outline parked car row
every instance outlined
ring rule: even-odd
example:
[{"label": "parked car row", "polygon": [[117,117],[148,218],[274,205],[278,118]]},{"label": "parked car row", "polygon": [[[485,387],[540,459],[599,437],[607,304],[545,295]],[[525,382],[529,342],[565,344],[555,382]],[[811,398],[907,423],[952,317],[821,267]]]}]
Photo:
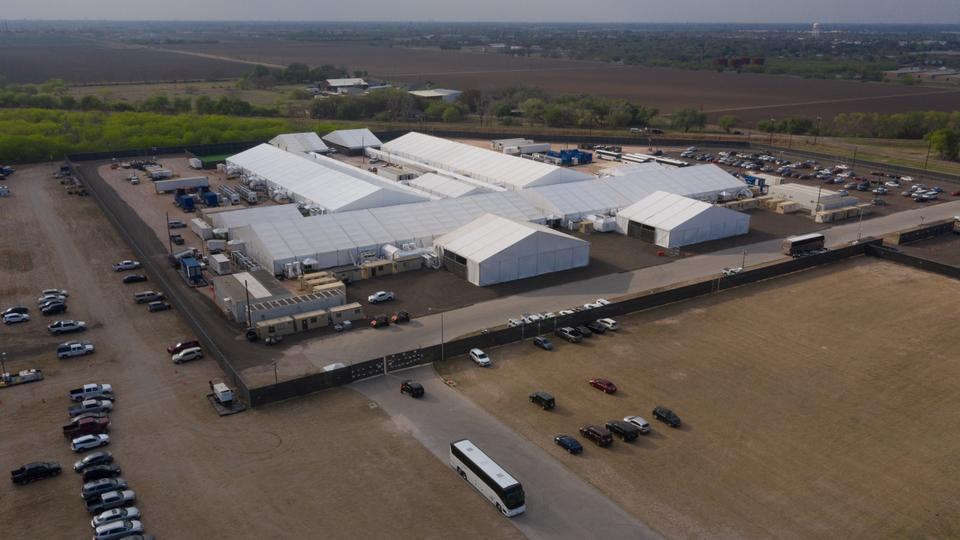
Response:
[{"label": "parked car row", "polygon": [[518,318],[511,318],[507,320],[508,327],[514,327],[535,324],[542,321],[553,319],[559,316],[564,316],[591,309],[602,307],[612,303],[604,298],[597,298],[596,300],[568,309],[562,310],[556,313],[552,312],[532,313],[534,314],[527,313],[523,314]]},{"label": "parked car row", "polygon": [[[405,311],[398,311],[388,315],[383,314],[374,316],[370,321],[370,326],[373,328],[382,328],[390,325],[391,324],[400,324],[408,322],[411,320],[410,314]],[[341,331],[345,328],[341,327]]]},{"label": "parked car row", "polygon": [[140,304],[147,304],[149,312],[163,311],[171,309],[171,305],[165,301],[165,296],[162,292],[158,292],[150,290],[135,292],[134,297],[135,303]]}]

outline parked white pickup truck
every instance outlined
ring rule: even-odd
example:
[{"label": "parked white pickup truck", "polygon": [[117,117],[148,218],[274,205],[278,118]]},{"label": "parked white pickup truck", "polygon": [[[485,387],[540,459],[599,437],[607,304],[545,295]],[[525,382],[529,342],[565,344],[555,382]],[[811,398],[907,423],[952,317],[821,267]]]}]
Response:
[{"label": "parked white pickup truck", "polygon": [[69,396],[72,401],[83,401],[87,399],[100,399],[112,395],[112,386],[109,384],[100,384],[91,383],[85,384],[82,387],[69,390]]},{"label": "parked white pickup truck", "polygon": [[80,341],[72,341],[60,344],[57,349],[57,358],[62,359],[85,355],[93,353],[95,349],[94,345],[88,341],[78,342]]}]

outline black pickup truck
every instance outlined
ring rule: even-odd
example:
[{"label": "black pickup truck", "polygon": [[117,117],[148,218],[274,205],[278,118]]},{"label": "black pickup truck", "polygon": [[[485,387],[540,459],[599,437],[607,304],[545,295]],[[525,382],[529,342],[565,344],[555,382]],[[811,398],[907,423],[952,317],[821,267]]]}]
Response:
[{"label": "black pickup truck", "polygon": [[15,470],[11,471],[11,476],[13,483],[23,485],[38,479],[59,475],[61,471],[61,467],[59,463],[53,462],[33,462],[25,465]]}]

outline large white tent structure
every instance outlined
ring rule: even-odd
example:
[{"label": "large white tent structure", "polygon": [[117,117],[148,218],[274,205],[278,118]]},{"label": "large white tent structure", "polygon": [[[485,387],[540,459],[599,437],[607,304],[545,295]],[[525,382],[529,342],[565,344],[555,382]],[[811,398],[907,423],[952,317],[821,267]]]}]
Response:
[{"label": "large white tent structure", "polygon": [[510,189],[517,190],[538,186],[586,180],[592,177],[580,172],[492,151],[463,143],[414,132],[411,132],[382,145],[381,149],[388,157],[395,156],[410,160],[444,171],[448,171]]},{"label": "large white tent structure", "polygon": [[471,183],[447,176],[440,175],[435,173],[426,173],[408,182],[409,186],[419,190],[441,198],[455,198],[489,192],[489,191],[477,183]]},{"label": "large white tent structure", "polygon": [[486,286],[584,266],[589,263],[589,242],[537,224],[509,219],[493,214],[485,214],[435,240],[434,244],[446,268],[477,286]]},{"label": "large white tent structure", "polygon": [[496,213],[512,220],[543,223],[543,215],[518,194],[511,192],[498,192],[464,197],[300,218],[278,219],[270,215],[251,219],[247,225],[230,231],[231,238],[245,241],[246,252],[264,267],[280,274],[285,264],[310,258],[315,259],[317,268],[329,268],[358,263],[365,254],[380,254],[384,245],[398,246],[411,245],[417,248],[429,248],[435,239],[487,213]]},{"label": "large white tent structure", "polygon": [[245,177],[254,176],[264,180],[272,192],[283,191],[299,203],[317,206],[325,212],[338,212],[375,207],[408,204],[428,200],[429,196],[362,170],[323,156],[308,157],[285,151],[268,144],[262,144],[226,159],[228,164],[239,168]]},{"label": "large white tent structure", "polygon": [[321,138],[325,143],[349,155],[355,155],[360,154],[367,148],[381,148],[382,142],[369,129],[361,128],[362,129],[336,130],[325,135]]},{"label": "large white tent structure", "polygon": [[329,147],[323,142],[317,133],[313,132],[304,132],[302,133],[292,133],[279,135],[270,140],[269,144],[288,152],[300,154],[308,154],[312,152],[322,154],[330,151]]},{"label": "large white tent structure", "polygon": [[690,198],[712,202],[750,196],[749,188],[740,180],[714,164],[683,168],[653,168],[619,176],[606,177],[592,180],[529,188],[519,192],[532,204],[549,216],[568,222],[578,221],[588,215],[612,215],[617,211],[633,204],[658,191],[663,191]]},{"label": "large white tent structure", "polygon": [[658,191],[619,211],[616,217],[618,231],[629,236],[645,240],[665,248],[674,248],[749,233],[749,215],[701,201],[662,191]]}]

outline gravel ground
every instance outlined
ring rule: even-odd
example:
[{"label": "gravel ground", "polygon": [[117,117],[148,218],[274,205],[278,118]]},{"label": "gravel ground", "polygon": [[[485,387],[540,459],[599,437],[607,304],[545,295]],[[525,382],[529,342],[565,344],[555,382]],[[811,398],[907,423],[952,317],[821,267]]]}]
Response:
[{"label": "gravel ground", "polygon": [[[124,286],[109,264],[132,255],[91,199],[67,195],[50,175],[51,165],[24,166],[7,181],[14,196],[0,201],[6,229],[0,241],[0,305],[24,304],[31,308],[34,321],[0,329],[0,350],[7,351],[7,369],[43,368],[45,381],[0,390],[0,455],[7,471],[29,461],[54,459],[68,469],[76,458],[59,430],[66,421],[67,389],[89,382],[112,383],[118,396],[112,422],[110,449],[137,497],[146,529],[160,538],[197,539],[314,537],[321,531],[324,538],[443,538],[452,537],[519,538],[520,533],[409,435],[406,428],[350,388],[341,388],[220,419],[206,400],[207,381],[224,376],[210,358],[174,367],[163,347],[190,334],[176,310],[151,314],[128,298],[137,285]],[[22,487],[0,482],[0,518],[5,524],[3,538],[78,538],[90,535],[89,518],[78,495],[81,480],[67,469],[62,476]],[[91,329],[78,338],[92,340],[98,349],[92,356],[60,361],[54,355],[55,344],[68,339],[49,336],[43,326],[50,322],[33,310],[39,289],[60,286],[70,290],[68,317],[86,321]]]},{"label": "gravel ground", "polygon": [[[621,332],[591,338],[581,345],[559,343],[556,352],[539,351],[528,342],[491,350],[494,368],[481,370],[463,358],[452,359],[440,369],[465,395],[551,453],[626,509],[668,537],[733,538],[812,538],[954,537],[960,530],[960,515],[954,502],[960,474],[955,458],[960,422],[960,398],[953,383],[960,374],[954,312],[960,297],[957,281],[882,261],[858,259],[626,317]],[[578,426],[638,414],[653,422],[653,432],[633,443],[616,442],[607,450],[584,441],[584,454],[570,457],[552,443],[554,434],[577,434]],[[684,419],[684,427],[673,430],[649,417],[657,403],[673,408]],[[529,403],[526,396],[536,389],[554,393],[558,408],[547,413]],[[607,377],[619,385],[618,393],[606,396],[585,383],[590,377]]]}]

